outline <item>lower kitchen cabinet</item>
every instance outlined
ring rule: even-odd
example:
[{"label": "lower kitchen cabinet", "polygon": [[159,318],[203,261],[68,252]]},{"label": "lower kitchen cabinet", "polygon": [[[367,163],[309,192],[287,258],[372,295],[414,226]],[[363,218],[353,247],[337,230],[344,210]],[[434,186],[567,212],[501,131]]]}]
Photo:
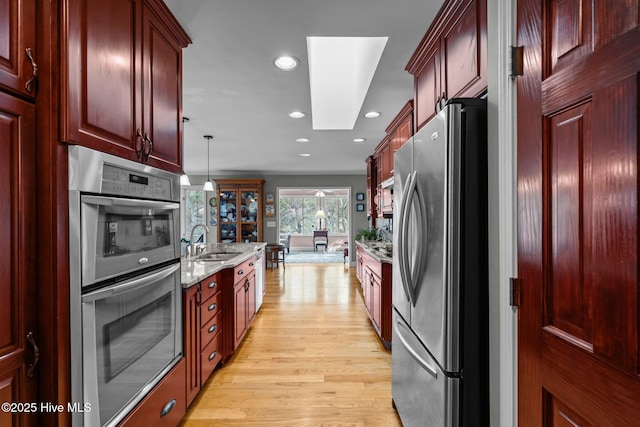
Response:
[{"label": "lower kitchen cabinet", "polygon": [[146,425],[160,427],[176,427],[181,421],[186,412],[186,404],[184,384],[186,363],[183,357],[178,363],[163,379],[122,422],[118,427],[136,427]]},{"label": "lower kitchen cabinet", "polygon": [[221,282],[223,273],[219,272],[203,280],[199,283],[185,290],[183,298],[184,330],[184,350],[186,362],[186,403],[188,407],[195,398],[201,388],[223,358],[223,326]]},{"label": "lower kitchen cabinet", "polygon": [[232,351],[235,351],[244,338],[256,314],[255,285],[255,257],[253,257],[234,269],[233,302],[234,311],[233,316],[233,326],[229,329],[234,331],[232,346]]},{"label": "lower kitchen cabinet", "polygon": [[392,264],[388,262],[383,262],[376,259],[370,255],[361,247],[357,244],[356,249],[356,254],[357,276],[360,281],[362,286],[364,303],[374,329],[381,339],[386,348],[390,348],[392,337]]}]

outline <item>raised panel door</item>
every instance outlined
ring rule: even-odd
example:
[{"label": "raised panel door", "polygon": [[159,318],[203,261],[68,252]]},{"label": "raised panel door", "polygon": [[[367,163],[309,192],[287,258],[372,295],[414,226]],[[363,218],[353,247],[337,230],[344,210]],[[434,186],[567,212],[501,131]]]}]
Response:
[{"label": "raised panel door", "polygon": [[247,329],[251,325],[256,315],[256,282],[255,274],[252,274],[247,280],[246,307],[247,325]]},{"label": "raised panel door", "polygon": [[[37,90],[37,70],[38,50],[35,44],[36,36],[36,2],[25,0],[0,0],[0,86],[14,93],[33,99]],[[33,62],[29,59],[30,54]]]},{"label": "raised panel door", "polygon": [[442,49],[442,72],[443,80],[441,85],[442,95],[446,100],[457,97],[475,97],[484,92],[487,86],[487,75],[486,66],[487,49],[486,0],[473,0],[463,2],[452,18],[443,35],[441,43]]},{"label": "raised panel door", "polygon": [[144,132],[149,133],[149,140],[144,149],[144,155],[150,165],[178,173],[182,172],[182,99],[181,95],[182,75],[182,60],[181,47],[176,44],[162,21],[148,8],[144,6],[142,25],[142,56],[143,84],[142,88],[144,103],[143,111],[144,117]]},{"label": "raised panel door", "polygon": [[[0,205],[0,234],[4,243],[0,258],[0,300],[2,304],[0,311],[0,398],[1,402],[18,403],[37,402],[37,379],[40,366],[36,364],[36,348],[38,341],[42,342],[36,329],[36,273],[34,266],[36,259],[36,240],[33,235],[37,221],[36,212],[36,178],[35,161],[36,151],[35,128],[35,106],[0,92],[0,197],[3,201]],[[0,416],[0,426],[37,426],[37,416],[26,411],[1,411]]]},{"label": "raised panel door", "polygon": [[132,160],[138,160],[136,152],[142,150],[143,136],[140,90],[142,73],[137,71],[140,64],[138,38],[135,28],[139,28],[137,21],[142,2],[127,0],[102,1],[98,0],[66,1],[67,20],[67,43],[63,45],[68,71],[62,93],[66,122],[62,128],[62,141],[79,144]]},{"label": "raised panel door", "polygon": [[200,291],[197,285],[184,291],[183,305],[184,327],[184,345],[186,380],[186,405],[189,406],[201,389],[200,374]]},{"label": "raised panel door", "polygon": [[440,49],[439,38],[436,42],[427,52],[422,67],[414,72],[415,108],[414,114],[416,125],[416,130],[418,130],[436,114],[438,110],[438,102],[441,96],[440,70],[441,64]]},{"label": "raised panel door", "polygon": [[234,335],[233,350],[235,350],[241,342],[246,333],[247,327],[247,317],[246,312],[247,302],[246,280],[242,280],[234,285],[234,326],[233,330]]},{"label": "raised panel door", "polygon": [[520,426],[636,426],[640,416],[640,294],[638,260],[638,159],[640,72],[640,42],[638,2],[626,0],[615,4],[569,0],[518,0],[518,42],[525,51],[524,75],[518,79],[518,274],[522,284],[522,295],[518,323],[518,412]]}]

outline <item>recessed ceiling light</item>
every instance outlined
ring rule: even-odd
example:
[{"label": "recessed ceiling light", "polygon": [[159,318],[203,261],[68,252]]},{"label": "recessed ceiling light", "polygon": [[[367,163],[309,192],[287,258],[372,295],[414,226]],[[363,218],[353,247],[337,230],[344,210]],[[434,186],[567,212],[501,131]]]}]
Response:
[{"label": "recessed ceiling light", "polygon": [[310,139],[308,138],[300,138],[296,139],[296,143],[297,142],[305,143],[310,141]]},{"label": "recessed ceiling light", "polygon": [[296,57],[284,55],[279,57],[274,60],[274,65],[281,70],[285,71],[289,71],[293,70],[297,68],[299,64],[299,60]]},{"label": "recessed ceiling light", "polygon": [[305,117],[306,115],[306,114],[300,111],[296,111],[292,112],[288,115],[292,118],[296,118],[296,119]]},{"label": "recessed ceiling light", "polygon": [[357,138],[353,139],[353,142],[359,143],[362,142],[363,142],[367,139],[363,138]]},{"label": "recessed ceiling light", "polygon": [[376,111],[371,111],[364,114],[365,119],[366,118],[371,119],[380,117],[381,113]]},{"label": "recessed ceiling light", "polygon": [[307,153],[302,153],[298,155],[301,157],[311,157],[311,154]]}]

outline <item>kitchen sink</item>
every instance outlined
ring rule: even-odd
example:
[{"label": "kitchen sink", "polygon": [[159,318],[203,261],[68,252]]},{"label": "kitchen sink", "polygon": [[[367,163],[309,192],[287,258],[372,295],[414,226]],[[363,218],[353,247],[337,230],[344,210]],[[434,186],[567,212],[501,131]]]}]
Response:
[{"label": "kitchen sink", "polygon": [[196,261],[203,261],[214,262],[225,261],[235,257],[243,253],[241,252],[213,252],[209,253],[206,253],[198,257]]}]

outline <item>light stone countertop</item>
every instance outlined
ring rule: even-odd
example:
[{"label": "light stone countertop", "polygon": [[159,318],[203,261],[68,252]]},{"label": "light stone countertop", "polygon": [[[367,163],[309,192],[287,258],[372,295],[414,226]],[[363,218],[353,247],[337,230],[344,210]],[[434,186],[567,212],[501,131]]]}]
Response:
[{"label": "light stone countertop", "polygon": [[393,260],[392,256],[387,255],[386,253],[379,250],[378,247],[392,244],[379,241],[364,241],[356,240],[355,243],[366,251],[370,255],[379,262],[392,264]]},{"label": "light stone countertop", "polygon": [[189,258],[181,258],[181,281],[183,289],[186,289],[217,272],[227,268],[232,268],[240,264],[265,247],[267,243],[261,242],[256,243],[236,243],[208,244],[205,254],[209,253],[224,252],[237,252],[241,254],[224,261],[200,261],[198,256]]}]

